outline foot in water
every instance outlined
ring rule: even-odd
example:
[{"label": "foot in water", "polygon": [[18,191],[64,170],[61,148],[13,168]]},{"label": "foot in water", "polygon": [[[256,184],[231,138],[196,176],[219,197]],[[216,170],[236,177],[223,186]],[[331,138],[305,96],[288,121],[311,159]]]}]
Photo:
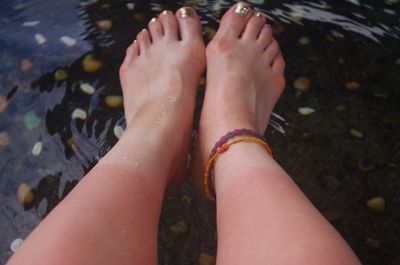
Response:
[{"label": "foot in water", "polygon": [[[186,163],[192,128],[192,122],[196,95],[200,77],[205,67],[205,48],[202,36],[200,21],[196,13],[193,9],[185,7],[178,10],[175,14],[170,11],[163,11],[158,18],[154,18],[149,22],[148,27],[138,34],[136,40],[129,47],[126,52],[126,56],[120,70],[120,77],[124,100],[125,115],[127,123],[127,130],[139,130],[144,131],[143,140],[160,141],[160,156],[154,160],[170,159],[169,163],[171,169],[168,181],[168,190],[174,190],[178,185],[186,170]],[[161,151],[167,149],[167,153]]]},{"label": "foot in water", "polygon": [[206,92],[200,122],[198,137],[196,145],[196,156],[193,171],[194,182],[199,192],[204,193],[203,176],[209,153],[218,139],[229,131],[241,128],[247,128],[255,130],[262,134],[266,129],[273,109],[285,86],[284,72],[285,62],[280,51],[279,45],[272,35],[271,27],[266,23],[266,19],[260,14],[254,14],[244,3],[237,3],[222,18],[219,30],[206,49],[207,65],[207,81]]}]

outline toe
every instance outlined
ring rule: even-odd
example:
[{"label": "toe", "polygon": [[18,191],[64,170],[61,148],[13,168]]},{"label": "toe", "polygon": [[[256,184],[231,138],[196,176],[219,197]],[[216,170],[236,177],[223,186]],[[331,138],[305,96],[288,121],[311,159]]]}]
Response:
[{"label": "toe", "polygon": [[282,74],[284,72],[285,68],[285,62],[283,57],[280,51],[279,53],[273,61],[272,63],[272,67],[277,73]]},{"label": "toe", "polygon": [[156,18],[152,18],[154,19],[151,19],[148,25],[149,30],[150,32],[152,41],[155,42],[162,38],[163,35],[163,31],[162,26],[158,19]]},{"label": "toe", "polygon": [[183,7],[176,12],[176,16],[178,23],[179,27],[179,31],[181,40],[185,41],[190,40],[202,40],[202,34],[200,21],[198,16],[194,9],[189,7]]},{"label": "toe", "polygon": [[146,52],[150,47],[151,43],[151,39],[149,31],[147,29],[143,29],[137,36],[137,42],[139,46],[140,52],[141,54]]},{"label": "toe", "polygon": [[266,20],[264,16],[260,13],[258,13],[252,17],[251,18],[247,24],[242,36],[242,38],[255,40],[256,39],[257,39],[259,35],[265,24]]},{"label": "toe", "polygon": [[280,50],[278,42],[274,39],[268,46],[264,52],[265,60],[266,60],[268,65],[272,65],[273,60],[275,59],[280,52]]},{"label": "toe", "polygon": [[178,26],[176,18],[172,12],[168,10],[166,10],[162,12],[159,18],[160,21],[162,25],[164,34],[164,37],[168,37],[166,38],[176,40],[178,39]]},{"label": "toe", "polygon": [[253,15],[251,8],[248,4],[240,2],[231,7],[226,13],[223,17],[220,24],[220,28],[217,34],[230,35],[234,37],[239,37],[242,33],[245,28],[248,21]]},{"label": "toe", "polygon": [[258,39],[258,42],[262,47],[264,49],[271,43],[273,39],[273,35],[271,26],[267,24],[262,28],[262,29]]}]

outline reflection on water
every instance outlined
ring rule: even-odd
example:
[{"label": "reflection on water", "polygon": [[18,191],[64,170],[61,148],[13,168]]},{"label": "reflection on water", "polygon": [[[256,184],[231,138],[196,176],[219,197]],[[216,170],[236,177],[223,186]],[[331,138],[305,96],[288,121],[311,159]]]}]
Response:
[{"label": "reflection on water", "polygon": [[[195,7],[201,17],[206,39],[211,38],[217,28],[220,16],[234,1],[131,1],[91,0],[87,1],[71,0],[63,1],[41,0],[3,0],[0,6],[0,234],[0,262],[5,262],[11,253],[10,244],[14,238],[24,238],[55,205],[70,191],[77,182],[117,141],[125,125],[118,74],[118,70],[126,48],[139,30],[146,26],[146,22],[164,9],[175,10],[183,4]],[[297,107],[307,107],[323,114],[325,105],[338,105],[338,110],[358,104],[370,102],[372,98],[382,100],[380,105],[387,105],[388,123],[393,126],[397,124],[391,115],[399,115],[393,102],[400,98],[392,80],[398,80],[400,64],[398,46],[400,37],[399,0],[373,1],[350,0],[339,3],[332,1],[253,1],[256,10],[265,14],[270,20],[288,61],[288,89],[270,125],[282,133],[275,136],[295,141],[293,134],[296,130],[296,120],[305,119],[297,113]],[[305,75],[310,80],[311,92],[297,91],[291,86],[292,80]],[[343,93],[342,82],[360,97],[351,94],[343,101],[336,101]],[[357,114],[348,126],[356,126],[359,119],[368,119],[362,111]],[[390,145],[399,150],[399,139],[389,134]],[[393,169],[397,167],[400,158],[398,154],[391,156]],[[347,238],[363,254],[356,238]],[[315,126],[333,118],[327,114]],[[375,240],[380,235],[363,235],[360,245],[366,236]],[[326,140],[313,139],[319,146],[324,145]],[[198,104],[199,110],[204,90],[202,86]],[[285,119],[289,119],[292,126],[288,127]],[[289,136],[283,136],[286,130]]]}]

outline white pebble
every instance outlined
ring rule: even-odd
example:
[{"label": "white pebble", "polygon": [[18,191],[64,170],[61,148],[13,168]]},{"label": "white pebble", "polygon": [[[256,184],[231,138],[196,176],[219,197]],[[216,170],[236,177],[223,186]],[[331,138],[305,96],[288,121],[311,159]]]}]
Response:
[{"label": "white pebble", "polygon": [[119,139],[121,138],[124,132],[124,130],[121,126],[117,125],[116,125],[113,130],[114,131],[114,135]]},{"label": "white pebble", "polygon": [[26,21],[25,23],[24,21],[22,25],[25,27],[33,27],[38,25],[39,23],[40,25],[40,21]]},{"label": "white pebble", "polygon": [[79,119],[83,120],[87,119],[87,112],[85,110],[78,108],[74,110],[71,115],[72,119]]},{"label": "white pebble", "polygon": [[87,83],[82,83],[80,86],[81,90],[85,93],[91,95],[95,92],[95,88],[89,84]]},{"label": "white pebble", "polygon": [[126,3],[126,5],[127,9],[132,10],[135,8],[135,4],[133,3]]},{"label": "white pebble", "polygon": [[11,244],[10,243],[10,248],[13,252],[17,252],[15,251],[22,245],[23,241],[22,239],[18,238],[14,240],[13,240]]},{"label": "white pebble", "polygon": [[43,145],[43,144],[40,140],[38,143],[37,141],[33,147],[32,152],[33,155],[37,156],[41,153]]},{"label": "white pebble", "polygon": [[63,36],[59,39],[68,47],[70,47],[76,45],[77,41],[74,39],[68,36]]},{"label": "white pebble", "polygon": [[298,40],[299,44],[304,45],[308,45],[310,43],[310,39],[308,37],[304,36],[305,37],[302,37]]},{"label": "white pebble", "polygon": [[314,113],[315,111],[314,109],[307,107],[302,107],[298,109],[298,112],[303,115],[308,115]]},{"label": "white pebble", "polygon": [[35,38],[36,42],[40,45],[44,44],[46,41],[46,39],[42,34],[38,33],[39,34],[35,34]]}]

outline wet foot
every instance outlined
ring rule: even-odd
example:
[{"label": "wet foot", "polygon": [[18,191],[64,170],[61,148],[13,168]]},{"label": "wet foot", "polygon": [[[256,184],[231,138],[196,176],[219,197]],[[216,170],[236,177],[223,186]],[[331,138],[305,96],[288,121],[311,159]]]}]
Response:
[{"label": "wet foot", "polygon": [[127,123],[127,131],[139,128],[145,132],[144,139],[150,136],[162,138],[162,144],[169,145],[164,148],[160,146],[159,156],[155,160],[172,158],[169,162],[171,170],[168,182],[168,190],[175,189],[186,168],[186,161],[191,133],[195,99],[200,77],[205,67],[205,49],[202,37],[200,21],[194,10],[190,8],[182,8],[174,14],[170,11],[165,11],[149,22],[148,27],[137,35],[136,41],[131,44],[127,50],[125,59],[120,69],[120,77],[124,100],[125,115]]},{"label": "wet foot", "polygon": [[272,35],[271,27],[266,23],[266,19],[259,14],[255,14],[243,4],[239,3],[232,7],[223,17],[218,31],[214,38],[209,44],[206,51],[207,61],[207,85],[205,98],[201,115],[200,125],[196,147],[196,157],[193,174],[195,185],[200,193],[204,193],[203,178],[204,170],[210,151],[219,138],[231,130],[242,128],[247,128],[255,130],[262,134],[266,129],[272,111],[285,85],[284,73],[285,63],[280,51],[279,45]]}]

